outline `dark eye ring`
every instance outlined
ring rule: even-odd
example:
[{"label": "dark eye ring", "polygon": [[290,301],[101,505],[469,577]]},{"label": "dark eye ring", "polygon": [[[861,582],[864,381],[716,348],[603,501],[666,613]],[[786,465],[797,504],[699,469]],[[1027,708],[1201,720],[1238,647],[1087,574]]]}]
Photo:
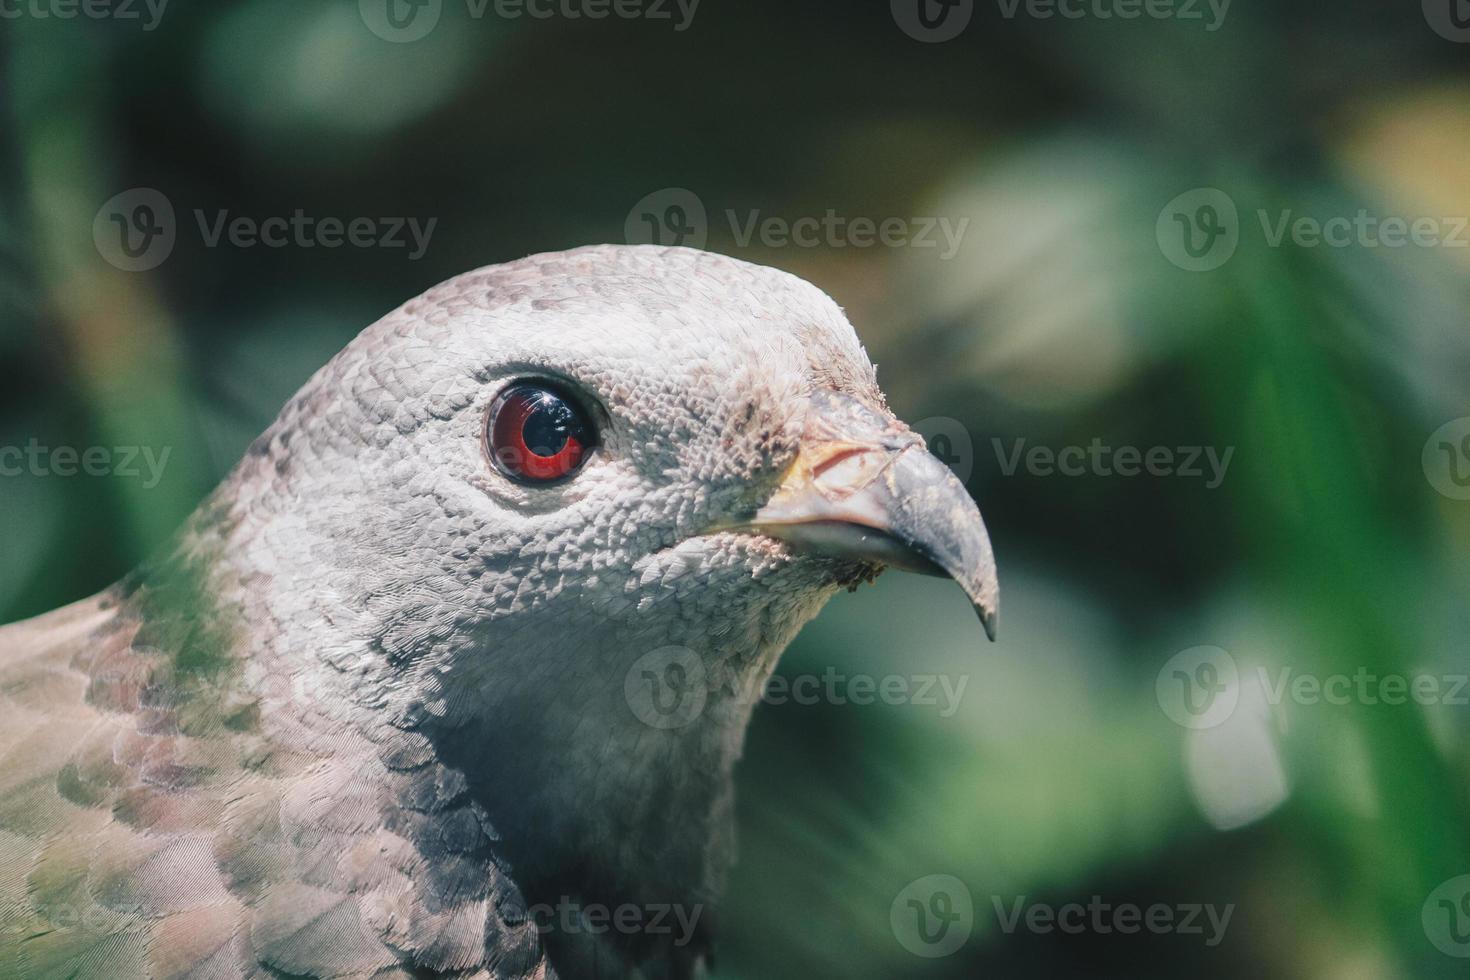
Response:
[{"label": "dark eye ring", "polygon": [[568,479],[580,469],[598,442],[596,429],[577,400],[560,386],[539,379],[513,383],[497,397],[489,412],[486,429],[487,450],[501,472],[515,481],[530,485],[548,485]]}]

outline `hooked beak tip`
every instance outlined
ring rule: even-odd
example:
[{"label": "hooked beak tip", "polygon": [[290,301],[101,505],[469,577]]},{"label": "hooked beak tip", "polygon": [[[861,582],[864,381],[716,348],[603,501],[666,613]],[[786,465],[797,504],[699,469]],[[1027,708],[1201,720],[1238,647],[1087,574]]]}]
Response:
[{"label": "hooked beak tip", "polygon": [[989,641],[993,642],[997,641],[998,619],[998,611],[992,610],[988,611],[977,604],[975,608]]},{"label": "hooked beak tip", "polygon": [[826,555],[856,558],[899,569],[952,578],[965,590],[990,641],[997,637],[998,586],[991,544],[978,508],[959,479],[906,429],[895,432],[892,420],[845,396],[821,392],[800,454],[779,490],[746,526]]}]

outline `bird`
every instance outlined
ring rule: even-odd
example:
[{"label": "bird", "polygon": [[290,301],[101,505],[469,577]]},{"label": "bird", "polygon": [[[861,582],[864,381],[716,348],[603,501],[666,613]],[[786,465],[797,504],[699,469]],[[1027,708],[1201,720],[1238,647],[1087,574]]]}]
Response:
[{"label": "bird", "polygon": [[601,245],[539,255],[466,273],[430,289],[370,326],[308,381],[171,540],[128,577],[94,597],[0,629],[0,974],[26,979],[691,977],[708,974],[720,895],[733,860],[733,777],[760,688],[793,636],[833,596],[891,567],[951,577],[965,590],[992,639],[999,601],[994,556],[978,507],[959,480],[887,406],[872,364],[837,302],[800,277],[717,254],[682,248]]}]

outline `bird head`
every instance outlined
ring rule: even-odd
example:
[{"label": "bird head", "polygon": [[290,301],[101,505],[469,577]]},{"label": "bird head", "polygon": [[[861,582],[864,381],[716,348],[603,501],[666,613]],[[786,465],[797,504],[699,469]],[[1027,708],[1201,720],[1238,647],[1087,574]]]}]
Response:
[{"label": "bird head", "polygon": [[209,510],[227,530],[216,588],[279,625],[258,662],[306,681],[314,711],[332,725],[420,730],[469,779],[533,890],[569,887],[644,897],[663,889],[704,896],[717,884],[729,779],[747,720],[783,647],[828,598],[893,566],[952,576],[993,630],[997,591],[991,548],[979,512],[962,485],[887,408],[871,363],[839,307],[813,285],[781,272],[694,250],[596,246],[472,272],[430,290],[369,328],[308,384],[255,446]]}]

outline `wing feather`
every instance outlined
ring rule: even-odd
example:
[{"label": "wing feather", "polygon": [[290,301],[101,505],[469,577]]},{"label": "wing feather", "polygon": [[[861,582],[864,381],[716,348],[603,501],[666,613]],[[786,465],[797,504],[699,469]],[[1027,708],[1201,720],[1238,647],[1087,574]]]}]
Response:
[{"label": "wing feather", "polygon": [[462,774],[438,764],[426,739],[411,732],[391,733],[377,745],[358,736],[301,729],[268,737],[234,694],[220,694],[219,675],[184,676],[178,664],[209,660],[165,653],[171,637],[199,643],[211,627],[193,617],[178,624],[148,621],[114,592],[27,622],[0,628],[0,974],[28,980],[229,980],[252,977],[497,980],[552,977],[533,924],[500,911],[525,905],[495,856],[493,830],[468,798]]}]

